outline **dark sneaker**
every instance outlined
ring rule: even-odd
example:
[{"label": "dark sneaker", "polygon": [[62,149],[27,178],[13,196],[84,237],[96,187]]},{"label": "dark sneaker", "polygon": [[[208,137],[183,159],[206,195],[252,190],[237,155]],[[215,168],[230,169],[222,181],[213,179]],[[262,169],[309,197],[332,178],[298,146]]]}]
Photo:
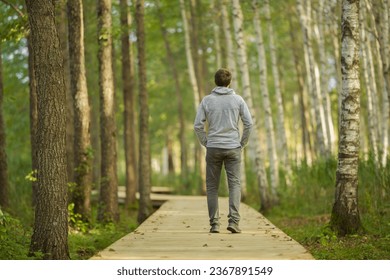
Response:
[{"label": "dark sneaker", "polygon": [[220,232],[219,229],[219,225],[217,224],[213,224],[215,225],[212,225],[210,229],[210,233],[219,233]]},{"label": "dark sneaker", "polygon": [[237,226],[239,225],[233,224],[229,224],[227,228],[227,230],[228,230],[232,233],[241,233],[241,229]]}]

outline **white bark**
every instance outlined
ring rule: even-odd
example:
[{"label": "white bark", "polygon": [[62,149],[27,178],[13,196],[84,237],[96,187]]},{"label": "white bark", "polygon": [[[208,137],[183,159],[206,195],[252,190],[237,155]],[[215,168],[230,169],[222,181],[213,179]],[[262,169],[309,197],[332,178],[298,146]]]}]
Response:
[{"label": "white bark", "polygon": [[369,50],[367,47],[370,43],[367,38],[366,34],[365,11],[365,6],[362,0],[360,4],[360,23],[361,45],[361,55],[363,62],[363,73],[364,79],[366,86],[367,102],[368,122],[368,130],[370,149],[373,154],[375,163],[378,164],[378,154],[377,139],[377,135],[375,131],[378,124],[374,115],[374,112],[372,98],[373,94],[376,94],[375,90],[372,85],[373,81],[371,80],[370,73],[370,68],[368,60],[368,54]]},{"label": "white bark", "polygon": [[306,14],[303,8],[302,0],[297,0],[297,6],[303,33],[305,58],[307,74],[307,78],[311,97],[312,105],[314,107],[317,130],[316,137],[317,135],[317,144],[319,148],[321,157],[322,156],[328,157],[328,140],[327,136],[324,109],[321,100],[321,94],[319,86],[319,78],[316,74],[316,63],[314,57],[313,50],[311,42],[311,36],[310,19],[309,19],[311,7],[309,0],[306,4],[307,11]]},{"label": "white bark", "polygon": [[270,164],[271,192],[276,197],[276,191],[279,184],[279,179],[278,160],[276,150],[276,144],[274,131],[274,127],[272,117],[272,109],[269,94],[267,82],[267,66],[262,31],[261,23],[258,10],[258,0],[253,0],[254,18],[254,24],[256,37],[256,41],[258,54],[258,63],[260,75],[260,90],[262,95],[263,107],[265,119],[265,123],[268,155]]},{"label": "white bark", "polygon": [[186,58],[187,60],[189,77],[191,85],[193,90],[194,100],[194,107],[196,112],[197,108],[197,107],[200,102],[199,97],[199,91],[194,68],[194,62],[192,56],[192,52],[190,39],[189,32],[190,32],[185,9],[184,0],[180,0],[180,5],[184,31],[185,39]]},{"label": "white bark", "polygon": [[342,73],[343,73],[341,98],[342,106],[341,111],[338,163],[336,175],[336,186],[335,201],[332,212],[331,221],[331,226],[341,235],[356,233],[361,227],[358,205],[358,170],[360,143],[359,139],[360,135],[360,95],[359,46],[360,42],[359,33],[359,1],[353,1],[343,0],[342,19]]},{"label": "white bark", "polygon": [[319,0],[319,5],[316,14],[317,21],[313,21],[314,23],[314,33],[318,42],[320,62],[321,67],[320,68],[321,75],[320,76],[320,88],[325,117],[327,137],[328,139],[328,149],[331,153],[334,149],[335,137],[334,127],[331,112],[331,105],[329,96],[328,91],[328,82],[329,78],[327,72],[327,60],[325,48],[324,23],[323,15],[324,11],[324,0]]},{"label": "white bark", "polygon": [[290,168],[287,143],[286,130],[284,125],[285,121],[284,115],[283,100],[280,83],[278,64],[276,53],[276,49],[274,37],[274,33],[272,24],[271,19],[271,14],[269,6],[269,0],[265,0],[264,4],[265,14],[266,19],[267,23],[269,40],[269,46],[272,65],[272,70],[274,82],[276,99],[277,101],[277,133],[280,144],[278,146],[282,154],[281,161],[285,169],[289,170]]},{"label": "white bark", "polygon": [[[185,6],[184,4],[184,0],[180,0],[180,5],[184,31],[185,39],[186,56],[188,65],[188,70],[190,81],[193,90],[194,102],[194,107],[196,112],[197,107],[200,103],[200,96],[201,94],[199,89],[195,71],[194,61],[193,61],[191,45],[189,33],[190,33],[189,26],[187,19]],[[206,178],[205,155],[206,151],[202,145],[199,158],[199,166],[200,174],[202,182],[201,181],[202,186],[201,188],[203,193],[206,193],[206,182],[205,184]]]},{"label": "white bark", "polygon": [[228,6],[228,0],[222,0],[221,9],[222,19],[223,29],[225,37],[226,40],[225,40],[227,52],[227,65],[229,69],[232,74],[233,80],[232,78],[231,86],[232,88],[237,89],[239,84],[237,78],[236,56],[236,54],[231,33],[232,32],[229,19],[229,15],[227,11],[226,6]]},{"label": "white bark", "polygon": [[[252,95],[250,85],[250,80],[247,59],[246,48],[246,44],[243,37],[243,17],[239,0],[232,0],[233,17],[235,40],[236,38],[238,60],[240,68],[240,72],[242,84],[243,97],[247,103],[253,119],[253,136],[257,140],[258,136],[259,126],[255,111],[253,104]],[[260,195],[262,209],[266,209],[270,207],[268,193],[268,183],[266,175],[262,153],[260,143],[260,141],[252,141],[248,144],[255,146],[255,165],[258,184]]]}]

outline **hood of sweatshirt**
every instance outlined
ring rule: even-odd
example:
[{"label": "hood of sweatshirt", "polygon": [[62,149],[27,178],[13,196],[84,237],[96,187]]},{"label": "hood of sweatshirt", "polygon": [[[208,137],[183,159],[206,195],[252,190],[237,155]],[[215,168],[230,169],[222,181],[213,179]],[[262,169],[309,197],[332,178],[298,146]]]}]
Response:
[{"label": "hood of sweatshirt", "polygon": [[215,94],[224,95],[235,94],[234,90],[230,88],[226,87],[219,86],[215,87],[212,91],[212,93],[217,93]]}]

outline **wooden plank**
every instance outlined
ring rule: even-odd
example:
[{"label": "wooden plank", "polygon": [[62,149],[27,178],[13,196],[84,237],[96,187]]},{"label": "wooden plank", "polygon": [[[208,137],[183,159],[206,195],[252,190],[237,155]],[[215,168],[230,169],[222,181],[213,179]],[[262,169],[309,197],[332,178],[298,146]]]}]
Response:
[{"label": "wooden plank", "polygon": [[242,219],[240,226],[243,232],[239,234],[232,234],[226,230],[227,224],[228,202],[227,198],[220,198],[221,232],[213,235],[209,231],[206,197],[171,196],[169,200],[165,203],[152,215],[133,232],[125,236],[96,255],[92,259],[116,260],[129,259],[145,260],[150,259],[156,260],[161,259],[179,259],[183,260],[200,259],[289,259],[313,259],[312,255],[302,246],[284,233],[263,216],[252,208],[242,203],[240,211]]}]

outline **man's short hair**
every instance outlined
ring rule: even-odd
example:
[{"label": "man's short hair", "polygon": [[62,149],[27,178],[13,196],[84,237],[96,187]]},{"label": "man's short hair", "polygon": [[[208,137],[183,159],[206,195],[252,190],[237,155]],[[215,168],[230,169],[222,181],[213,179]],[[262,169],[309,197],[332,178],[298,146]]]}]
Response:
[{"label": "man's short hair", "polygon": [[230,71],[229,70],[224,68],[220,68],[215,74],[215,84],[218,86],[222,86],[226,87],[231,84],[232,75]]}]

